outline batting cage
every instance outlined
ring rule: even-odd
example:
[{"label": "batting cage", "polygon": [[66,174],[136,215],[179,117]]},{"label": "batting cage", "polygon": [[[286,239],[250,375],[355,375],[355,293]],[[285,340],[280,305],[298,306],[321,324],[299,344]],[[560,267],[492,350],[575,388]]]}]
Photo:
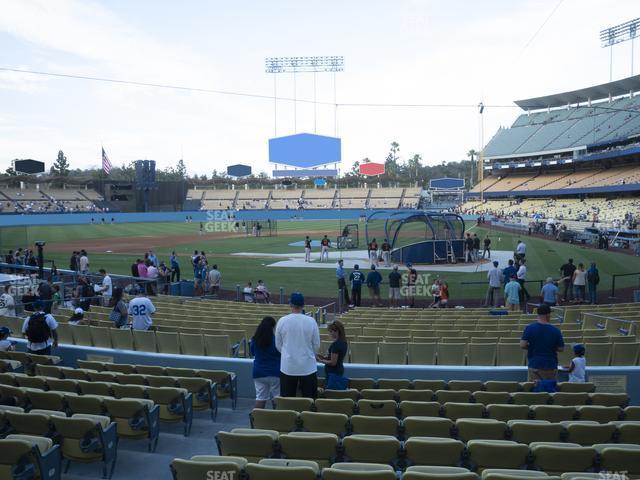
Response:
[{"label": "batting cage", "polygon": [[277,228],[277,220],[268,219],[266,220],[247,220],[240,222],[235,222],[241,232],[245,233],[247,237],[251,236],[256,237],[270,237],[277,236],[278,229]]}]

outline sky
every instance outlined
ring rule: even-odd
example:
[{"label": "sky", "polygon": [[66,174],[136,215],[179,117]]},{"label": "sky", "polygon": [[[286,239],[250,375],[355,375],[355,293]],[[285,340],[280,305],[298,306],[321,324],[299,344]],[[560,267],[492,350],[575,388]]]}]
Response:
[{"label": "sky", "polygon": [[[392,141],[399,142],[401,161],[419,153],[427,165],[462,160],[470,149],[479,150],[501,126],[509,126],[521,112],[512,101],[609,82],[610,49],[600,47],[599,31],[638,17],[637,0],[453,0],[448,2],[425,0],[235,0],[192,0],[181,2],[163,0],[1,0],[0,5],[0,171],[4,171],[15,157],[43,160],[49,169],[61,149],[74,169],[100,166],[102,145],[114,166],[140,159],[156,160],[159,169],[170,167],[183,157],[189,174],[210,174],[236,162],[251,165],[255,173],[272,171],[268,158],[268,138],[306,132],[342,138],[342,172],[362,158],[383,162]],[[345,70],[335,74],[336,109],[334,103],[334,74],[317,73],[314,110],[314,75],[301,73],[294,76],[265,74],[264,61],[267,56],[343,55]],[[3,71],[1,67],[258,95],[264,98],[119,84]],[[631,76],[631,41],[613,48],[613,80]],[[640,45],[635,45],[634,74],[640,73]],[[476,107],[480,101],[487,105],[481,118]]]}]

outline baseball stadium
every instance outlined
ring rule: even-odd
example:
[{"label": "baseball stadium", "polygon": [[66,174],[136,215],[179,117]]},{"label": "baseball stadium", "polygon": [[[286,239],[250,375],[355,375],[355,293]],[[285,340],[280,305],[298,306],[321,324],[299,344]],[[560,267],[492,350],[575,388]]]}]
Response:
[{"label": "baseball stadium", "polygon": [[[11,174],[0,175],[0,480],[138,479],[151,476],[179,480],[383,480],[628,479],[640,476],[640,229],[640,74],[594,85],[577,85],[560,94],[548,78],[548,94],[514,101],[510,125],[496,130],[455,176],[414,172],[391,176],[388,163],[363,162],[349,173],[339,137],[300,132],[267,139],[271,175],[253,175],[251,164],[224,164],[227,174],[206,179],[161,176],[154,160],[135,160],[129,178],[118,174],[103,147],[98,176],[54,175],[56,167],[37,160],[15,160]],[[266,60],[267,73],[341,71],[341,57],[329,57],[327,70],[318,70],[318,56],[302,71],[302,57]],[[608,30],[612,44],[634,39],[638,19]]]}]

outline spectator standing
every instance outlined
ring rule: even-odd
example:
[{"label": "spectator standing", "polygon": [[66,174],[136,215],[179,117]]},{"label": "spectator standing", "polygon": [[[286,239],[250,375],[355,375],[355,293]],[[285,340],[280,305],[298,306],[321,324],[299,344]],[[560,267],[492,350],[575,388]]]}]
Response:
[{"label": "spectator standing", "polygon": [[348,351],[348,345],[344,325],[338,320],[336,320],[328,326],[328,331],[333,341],[330,345],[326,356],[319,354],[317,356],[317,361],[325,365],[325,375],[327,382],[326,389],[339,390],[347,390],[348,382],[344,375],[344,359]]},{"label": "spectator standing", "polygon": [[579,263],[577,268],[574,272],[573,276],[574,294],[575,299],[576,303],[584,303],[586,299],[586,295],[585,295],[587,279],[587,273],[584,269],[584,265],[581,263]]},{"label": "spectator standing", "polygon": [[270,303],[270,293],[268,289],[262,280],[258,280],[257,286],[254,291],[254,298],[257,303],[259,299],[263,299],[265,303]]},{"label": "spectator standing", "polygon": [[417,271],[413,267],[411,263],[407,263],[407,292],[409,307],[414,309],[415,305],[416,288],[417,276]]},{"label": "spectator standing", "polygon": [[73,251],[69,262],[69,269],[73,272],[78,272],[79,270],[79,252],[75,251]]},{"label": "spectator standing", "polygon": [[591,263],[589,270],[587,272],[587,277],[589,300],[589,304],[597,304],[597,287],[600,281],[599,272],[597,268],[595,263]]},{"label": "spectator standing", "polygon": [[171,278],[171,282],[175,281],[180,282],[180,266],[178,257],[175,251],[172,251],[170,258]]},{"label": "spectator standing", "polygon": [[148,257],[151,263],[154,267],[158,267],[158,260],[153,250],[150,250],[149,253],[149,257]]},{"label": "spectator standing", "polygon": [[480,243],[480,239],[477,234],[474,233],[473,238],[473,256],[474,262],[475,262],[479,261]]},{"label": "spectator standing", "polygon": [[144,261],[139,259],[138,259],[137,263],[138,277],[145,279],[148,277],[148,269]]},{"label": "spectator standing", "polygon": [[527,350],[528,362],[528,381],[533,382],[541,380],[556,380],[557,376],[558,360],[557,354],[564,349],[564,340],[561,331],[556,327],[550,324],[550,316],[551,310],[549,306],[544,304],[537,307],[538,318],[537,322],[531,323],[524,329],[520,343],[521,348]]},{"label": "spectator standing", "polygon": [[158,286],[158,282],[159,272],[157,268],[150,259],[146,260],[147,273],[147,277],[149,281],[147,283],[147,290],[148,294],[153,296],[157,295]]},{"label": "spectator standing", "polygon": [[3,292],[0,296],[0,316],[16,316],[15,307],[15,301],[13,297],[10,292],[11,290],[11,286],[7,284],[8,285],[4,285]]},{"label": "spectator standing", "polygon": [[487,234],[483,242],[484,246],[483,252],[482,255],[482,259],[486,258],[485,257],[485,254],[487,254],[488,258],[491,259],[491,240]]},{"label": "spectator standing", "polygon": [[376,266],[378,265],[378,246],[377,242],[375,238],[373,238],[371,242],[370,242],[368,246],[368,250],[369,258],[371,265]]},{"label": "spectator standing", "polygon": [[448,307],[449,297],[449,292],[448,285],[444,279],[440,279],[440,302],[439,307],[442,308],[446,308]]},{"label": "spectator standing", "polygon": [[430,288],[430,292],[433,298],[433,300],[429,307],[436,308],[440,306],[441,298],[441,289],[440,280],[436,278]]},{"label": "spectator standing", "polygon": [[395,308],[399,307],[400,300],[401,296],[401,285],[402,275],[399,273],[397,264],[393,268],[392,272],[390,272],[388,276],[389,282],[389,292],[390,304],[391,308]]},{"label": "spectator standing", "polygon": [[520,265],[517,272],[517,279],[520,284],[521,288],[521,305],[524,312],[526,312],[526,305],[529,300],[530,296],[525,286],[527,274],[526,260],[523,257],[520,261]]},{"label": "spectator standing", "polygon": [[511,278],[517,274],[517,270],[514,265],[514,260],[510,259],[508,261],[508,266],[504,268],[502,272],[503,274],[504,285],[506,286],[506,285],[511,279]]},{"label": "spectator standing", "polygon": [[520,297],[521,287],[517,279],[516,275],[513,275],[510,280],[505,287],[505,303],[509,310],[513,312],[519,311],[520,303]]},{"label": "spectator standing", "polygon": [[99,272],[103,277],[102,282],[100,289],[101,295],[102,293],[103,306],[109,306],[110,304],[113,291],[112,279],[107,273],[105,269],[100,269]]},{"label": "spectator standing", "polygon": [[114,327],[119,328],[127,324],[128,318],[128,308],[127,304],[123,301],[123,289],[120,287],[114,287],[113,292],[112,299],[113,307],[112,311],[109,316],[109,319],[114,322]]},{"label": "spectator standing", "polygon": [[302,313],[304,305],[304,296],[300,293],[294,292],[290,298],[291,313],[279,319],[276,326],[276,347],[281,354],[280,373],[280,380],[281,396],[288,397],[295,397],[299,387],[303,397],[316,399],[317,393],[317,374],[316,353],[320,347],[320,339],[318,325],[313,318]]},{"label": "spectator standing", "polygon": [[159,278],[158,282],[160,290],[163,294],[168,295],[169,293],[170,282],[171,272],[169,268],[168,269],[166,265],[162,260],[158,268],[158,278]]},{"label": "spectator standing", "polygon": [[[502,288],[504,279],[503,278],[503,272],[498,268],[499,262],[497,261],[493,261],[493,267],[488,271],[487,276],[488,282],[489,284],[486,297],[486,305],[493,307],[499,305],[499,299],[500,295],[499,293]],[[483,259],[484,257],[484,251],[483,253]]]},{"label": "spectator standing", "polygon": [[153,326],[152,315],[155,313],[156,309],[150,299],[141,293],[129,302],[127,314],[132,317],[132,330],[148,330]]},{"label": "spectator standing", "polygon": [[254,293],[251,280],[250,282],[249,280],[243,289],[243,293],[244,301],[247,303],[254,303]]},{"label": "spectator standing", "polygon": [[209,287],[211,295],[218,295],[220,287],[221,281],[221,273],[218,269],[217,264],[214,264],[212,268],[208,274]]},{"label": "spectator standing", "polygon": [[351,283],[351,295],[353,303],[351,306],[356,306],[356,307],[361,305],[361,287],[365,280],[365,276],[359,269],[359,264],[354,265],[354,269],[351,273],[349,279]]},{"label": "spectator standing", "polygon": [[385,267],[389,267],[391,265],[390,260],[390,258],[391,246],[386,238],[385,237],[384,241],[381,246],[382,257],[383,259],[383,263]]},{"label": "spectator standing", "polygon": [[34,310],[32,314],[25,319],[22,328],[22,333],[27,339],[27,353],[43,355],[51,355],[51,347],[58,347],[57,322],[53,316],[44,312],[44,303],[39,300],[34,303]]},{"label": "spectator standing", "polygon": [[80,253],[79,263],[80,271],[81,274],[85,275],[89,273],[89,264],[90,264],[87,252],[83,249]]},{"label": "spectator standing", "polygon": [[559,290],[553,280],[551,276],[546,279],[545,285],[541,289],[540,295],[542,303],[551,306],[556,306],[558,302],[559,298]]},{"label": "spectator standing", "polygon": [[339,291],[341,289],[343,293],[344,305],[350,305],[349,293],[346,284],[346,273],[343,266],[343,261],[341,258],[338,262],[338,265],[336,269],[336,277]]},{"label": "spectator standing", "polygon": [[380,285],[382,281],[382,276],[376,269],[376,265],[371,265],[371,269],[367,276],[366,281],[369,290],[369,294],[372,299],[373,306],[381,306],[380,289]]},{"label": "spectator standing", "polygon": [[526,253],[527,248],[525,243],[523,241],[519,240],[518,241],[516,248],[516,259],[521,260],[525,259]]},{"label": "spectator standing", "polygon": [[141,261],[141,259],[137,259],[131,266],[131,275],[134,277],[139,277],[139,271],[138,266]]},{"label": "spectator standing", "polygon": [[250,341],[250,352],[254,359],[253,364],[253,376],[256,393],[256,399],[255,408],[265,408],[267,401],[274,401],[275,397],[280,396],[280,376],[281,354],[276,347],[274,329],[275,331],[276,322],[274,318],[270,316],[265,316],[259,325]]},{"label": "spectator standing", "polygon": [[38,287],[38,295],[39,299],[43,302],[43,308],[45,313],[50,314],[52,307],[52,298],[53,292],[51,286],[47,280],[43,280]]},{"label": "spectator standing", "polygon": [[567,263],[563,264],[560,268],[561,276],[562,274],[563,292],[563,301],[566,302],[573,298],[573,275],[577,267],[573,263],[573,259],[569,258]]}]

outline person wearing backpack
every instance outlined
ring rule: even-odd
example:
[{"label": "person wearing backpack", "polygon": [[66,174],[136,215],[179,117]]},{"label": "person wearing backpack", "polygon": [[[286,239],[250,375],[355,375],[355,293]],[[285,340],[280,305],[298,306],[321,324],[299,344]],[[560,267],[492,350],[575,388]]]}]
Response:
[{"label": "person wearing backpack", "polygon": [[27,348],[28,353],[43,355],[51,355],[51,347],[58,347],[57,322],[53,316],[44,312],[44,304],[40,299],[34,303],[34,313],[25,319],[22,328],[22,333],[28,339]]},{"label": "person wearing backpack", "polygon": [[587,279],[589,299],[589,304],[597,304],[597,286],[600,280],[599,273],[595,263],[591,263],[590,267],[587,272]]}]

